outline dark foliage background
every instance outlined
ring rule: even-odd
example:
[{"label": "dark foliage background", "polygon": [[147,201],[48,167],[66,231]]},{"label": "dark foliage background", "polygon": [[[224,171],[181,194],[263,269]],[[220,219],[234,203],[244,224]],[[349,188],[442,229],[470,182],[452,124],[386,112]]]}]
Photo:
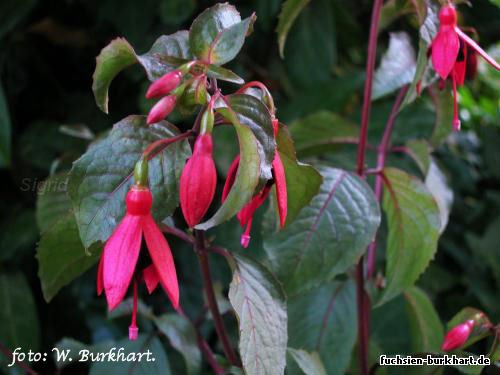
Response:
[{"label": "dark foliage background", "polygon": [[[147,83],[143,71],[136,67],[120,74],[110,87],[110,115],[103,114],[95,105],[91,89],[95,59],[102,47],[117,36],[125,36],[139,53],[147,51],[157,36],[188,27],[194,16],[214,2],[197,0],[1,0],[0,5],[0,133],[2,152],[10,144],[10,163],[2,156],[0,216],[0,296],[3,292],[1,276],[21,271],[30,286],[26,290],[19,282],[19,293],[26,293],[26,305],[31,292],[36,306],[36,320],[23,322],[33,345],[47,352],[63,337],[72,337],[87,343],[123,336],[126,320],[106,320],[104,300],[96,298],[94,286],[95,270],[90,271],[66,288],[48,305],[42,297],[35,251],[39,236],[36,211],[37,185],[52,173],[67,170],[89,143],[86,134],[99,134],[130,113],[146,114],[149,104],[143,98]],[[437,257],[417,284],[429,293],[444,322],[464,306],[474,306],[487,312],[493,321],[500,321],[500,137],[498,102],[499,74],[482,68],[476,80],[460,91],[463,131],[453,136],[433,153],[447,175],[455,198],[448,226],[441,240]],[[359,118],[371,1],[314,0],[298,19],[289,36],[283,61],[279,56],[275,30],[281,0],[234,1],[244,17],[256,10],[258,18],[254,34],[248,39],[241,55],[228,66],[247,80],[258,79],[268,85],[277,99],[278,115],[282,121],[289,123],[321,110],[336,112],[356,122]],[[495,1],[479,0],[471,8],[462,3],[462,23],[476,28],[485,47],[491,46],[500,36],[499,9]],[[195,317],[202,303],[194,258],[185,246],[172,239],[172,247],[179,265],[180,282],[183,287],[185,311]],[[428,94],[403,112],[397,122],[394,143],[398,144],[417,134],[426,134],[435,117]],[[370,138],[375,145],[379,139],[392,102],[390,97],[374,102]],[[315,158],[352,169],[354,164],[354,146],[333,147]],[[216,150],[221,180],[235,152],[229,143],[220,142]],[[238,246],[238,228],[234,222],[214,233],[226,247]],[[23,319],[23,305],[11,313],[0,300],[1,317],[0,339],[12,320]],[[406,18],[399,18],[390,25],[390,30],[408,30],[414,37],[417,33]],[[183,373],[181,357],[168,348],[169,360],[173,373]],[[216,280],[227,286],[230,276],[226,264],[216,264]],[[32,366],[43,373],[55,372],[54,364],[50,361]],[[168,305],[160,294],[148,301],[161,311]],[[175,114],[170,120],[179,126],[190,126],[192,120]],[[249,251],[259,255],[261,243],[257,234]],[[387,47],[388,33],[382,30],[379,54]],[[86,366],[74,366],[63,373],[86,372]],[[388,329],[385,336],[401,335],[403,342],[407,333]],[[394,163],[411,164],[403,156],[394,156]],[[383,308],[393,309],[397,300]],[[204,329],[213,333],[209,323]],[[368,155],[373,166],[374,155]],[[11,126],[10,141],[7,130]]]}]

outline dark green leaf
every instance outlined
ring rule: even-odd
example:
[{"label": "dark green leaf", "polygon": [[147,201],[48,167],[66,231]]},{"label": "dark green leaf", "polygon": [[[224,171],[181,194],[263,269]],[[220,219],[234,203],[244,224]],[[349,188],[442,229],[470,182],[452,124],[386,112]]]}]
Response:
[{"label": "dark green leaf", "polygon": [[311,0],[286,0],[283,4],[280,14],[277,28],[279,49],[281,57],[284,58],[284,49],[288,33],[295,20],[302,10],[309,2]]},{"label": "dark green leaf", "polygon": [[237,133],[240,147],[240,164],[235,182],[228,196],[220,208],[209,220],[196,226],[196,228],[205,230],[229,219],[237,213],[245,204],[249,202],[258,187],[262,185],[272,177],[271,170],[271,165],[274,155],[276,144],[274,139],[271,120],[269,112],[263,103],[253,96],[241,94],[227,96],[229,107],[221,107],[216,110],[232,123]]},{"label": "dark green leaf", "polygon": [[338,115],[334,113],[325,111],[319,111],[292,123],[289,128],[291,134],[299,154],[308,156],[315,155],[332,150],[337,145],[347,143],[349,144],[358,142],[359,130],[358,126]]},{"label": "dark green leaf", "polygon": [[444,141],[452,131],[453,113],[453,98],[452,94],[450,90],[445,89],[441,91],[437,91],[435,96],[436,98],[436,108],[435,106],[436,115],[434,128],[431,140],[432,145],[435,147]]},{"label": "dark green leaf", "polygon": [[36,309],[35,301],[33,297],[32,292],[23,274],[18,272],[14,273],[6,273],[2,272],[0,275],[0,301],[2,301],[0,309],[0,319],[2,323],[0,326],[0,342],[8,348],[12,350],[19,347],[36,351],[39,347],[40,338],[39,333],[39,324]]},{"label": "dark green leaf", "polygon": [[263,265],[240,254],[234,254],[234,273],[229,292],[229,299],[238,316],[240,337],[239,348],[245,372],[249,375],[265,374],[272,375],[284,374],[286,359],[287,337],[287,316],[285,296],[280,285],[271,273]]},{"label": "dark green leaf", "polygon": [[33,7],[37,1],[35,0],[3,0],[0,4],[0,39],[16,25]]},{"label": "dark green leaf", "polygon": [[387,183],[383,198],[383,208],[387,216],[389,230],[387,244],[386,259],[386,286],[379,301],[378,305],[386,302],[414,284],[423,271],[427,268],[437,249],[437,242],[439,237],[440,223],[439,209],[432,195],[421,181],[403,171],[392,168],[385,168],[384,173]]},{"label": "dark green leaf", "polygon": [[435,160],[431,160],[427,175],[425,181],[426,186],[433,196],[438,206],[440,215],[440,221],[441,225],[440,229],[440,233],[444,232],[448,222],[453,201],[453,190],[448,185],[447,178],[438,166]]},{"label": "dark green leaf", "polygon": [[188,31],[179,31],[171,35],[163,36],[156,40],[151,49],[146,53],[138,56],[132,46],[124,38],[118,38],[114,40],[104,48],[102,50],[96,60],[96,68],[93,77],[93,90],[97,106],[106,113],[108,113],[108,92],[111,82],[117,74],[127,67],[136,63],[140,63],[145,70],[150,80],[154,80],[166,73],[173,70],[181,64],[191,58],[188,43]]},{"label": "dark green leaf", "polygon": [[378,204],[369,186],[355,175],[339,169],[324,167],[320,171],[324,179],[320,192],[299,214],[296,219],[289,227],[264,241],[264,246],[272,268],[284,286],[288,295],[292,295],[319,285],[346,271],[355,264],[373,238],[380,222],[380,213]]},{"label": "dark green leaf", "polygon": [[81,242],[73,213],[70,212],[55,223],[44,233],[38,246],[37,253],[37,257],[39,264],[39,270],[38,275],[40,279],[44,298],[48,302],[58,293],[60,289],[68,284],[94,265],[98,260],[100,253],[100,246],[92,246],[87,252]]},{"label": "dark green leaf", "polygon": [[[178,131],[173,125],[163,121],[148,127],[145,122],[145,118],[141,116],[129,116],[115,125],[107,137],[95,142],[82,157],[75,162],[71,171],[68,187],[83,244],[86,248],[98,241],[105,241],[111,234],[114,228],[124,215],[126,194],[133,183],[132,175],[135,164],[149,145],[155,141],[177,135]],[[161,221],[171,214],[178,204],[178,189],[180,174],[190,151],[186,141],[181,141],[170,145],[163,151],[149,162],[149,183],[154,199],[152,212],[155,219]]]},{"label": "dark green leaf", "polygon": [[[414,287],[407,290],[404,294],[407,305],[407,311],[410,325],[412,342],[412,348],[413,352],[439,352],[444,337],[443,326],[435,309],[428,296],[420,288]],[[386,334],[390,334],[388,331]]]},{"label": "dark green leaf", "polygon": [[304,164],[298,161],[296,155],[292,139],[286,127],[281,123],[277,139],[278,149],[285,171],[287,191],[287,216],[286,225],[292,223],[300,212],[318,193],[323,179],[320,173],[310,165]]},{"label": "dark green leaf", "polygon": [[323,364],[317,352],[312,352],[310,353],[304,350],[299,350],[288,348],[288,352],[291,356],[296,362],[304,373],[306,375],[325,375],[327,374]]},{"label": "dark green leaf", "polygon": [[38,233],[34,211],[31,209],[24,209],[20,210],[16,209],[2,223],[0,230],[0,261],[14,258],[21,250],[32,251],[35,243],[38,237]]},{"label": "dark green leaf", "polygon": [[190,29],[189,42],[191,50],[196,57],[207,62],[218,65],[222,65],[232,60],[238,53],[242,47],[246,36],[251,31],[256,18],[254,14],[242,21],[239,13],[234,6],[225,3],[215,5],[201,13],[193,22]]},{"label": "dark green leaf", "polygon": [[146,356],[143,356],[141,361],[111,361],[95,362],[91,365],[89,375],[112,375],[135,374],[147,375],[151,374],[158,375],[170,375],[171,373],[168,359],[162,344],[159,339],[153,336],[139,335],[138,340],[132,341],[126,339],[116,342],[110,343],[101,347],[94,346],[92,351],[106,351],[112,348],[124,348],[125,358],[132,353],[136,353],[135,356],[137,359],[137,353],[144,353],[149,350],[151,354],[148,361]]},{"label": "dark green leaf", "polygon": [[243,84],[244,82],[243,78],[240,77],[230,70],[220,67],[216,65],[211,64],[209,65],[208,66],[207,75],[212,78],[214,78],[220,80],[231,82],[237,84]]},{"label": "dark green leaf", "polygon": [[[344,374],[349,364],[351,356],[356,340],[357,332],[355,287],[352,281],[328,283],[302,294],[297,295],[289,299],[289,322],[288,326],[289,336],[289,345],[309,351],[318,351],[327,373],[331,375],[339,375]],[[297,367],[289,363],[287,370],[290,375],[303,374]]]},{"label": "dark green leaf", "polygon": [[6,167],[10,165],[11,157],[11,123],[7,104],[2,85],[0,83],[0,168]]},{"label": "dark green leaf", "polygon": [[198,346],[196,333],[191,323],[183,316],[176,314],[166,314],[155,318],[155,323],[160,331],[164,333],[168,338],[171,345],[183,355],[186,363],[187,374],[191,375],[198,374],[201,368],[201,353]]},{"label": "dark green leaf", "polygon": [[37,222],[40,232],[44,232],[60,219],[68,214],[68,212],[71,208],[71,202],[67,193],[68,177],[67,173],[60,173],[52,176],[45,180],[39,187],[37,192],[36,217]]},{"label": "dark green leaf", "polygon": [[375,72],[372,93],[372,99],[374,100],[389,94],[407,84],[413,81],[416,70],[415,53],[413,49],[409,35],[404,32],[395,32],[390,34],[389,46],[382,58],[380,65]]},{"label": "dark green leaf", "polygon": [[431,161],[431,149],[429,144],[427,140],[421,139],[414,139],[407,142],[406,147],[408,151],[408,154],[415,162],[424,176],[428,176],[427,175]]}]

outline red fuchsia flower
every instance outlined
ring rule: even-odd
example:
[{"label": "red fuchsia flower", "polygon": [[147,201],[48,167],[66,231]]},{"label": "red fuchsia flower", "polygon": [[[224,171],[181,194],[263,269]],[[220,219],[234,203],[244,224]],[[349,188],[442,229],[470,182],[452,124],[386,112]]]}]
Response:
[{"label": "red fuchsia flower", "polygon": [[158,122],[164,119],[172,112],[175,107],[177,99],[176,95],[170,95],[164,97],[157,102],[152,108],[149,113],[147,119],[147,124],[150,125]]},{"label": "red fuchsia flower", "polygon": [[182,172],[180,180],[180,205],[185,219],[190,228],[198,224],[206,213],[214,197],[215,193],[217,176],[215,164],[213,158],[213,145],[211,132],[213,127],[213,120],[214,116],[211,104],[202,116],[200,131],[200,135],[196,139],[192,156],[187,162]]},{"label": "red fuchsia flower", "polygon": [[182,80],[183,74],[180,70],[175,70],[164,75],[160,78],[152,83],[149,87],[146,94],[146,99],[157,98],[164,96],[168,94],[179,85]]},{"label": "red fuchsia flower", "polygon": [[[255,212],[263,203],[271,191],[272,184],[267,183],[264,187],[257,195],[238,212],[237,218],[243,228],[245,228],[240,241],[242,247],[247,248],[250,241],[250,233]],[[281,229],[285,225],[287,213],[287,195],[286,178],[284,168],[278,150],[276,149],[274,158],[272,164],[273,181],[276,187],[277,203]],[[239,165],[240,158],[239,154],[233,161],[228,171],[227,178],[223,189],[222,198],[222,203],[226,199],[235,181]],[[273,119],[273,127],[275,138],[277,137],[279,128],[279,123],[277,119]]]},{"label": "red fuchsia flower", "polygon": [[[453,130],[460,130],[460,122],[458,115],[456,85],[463,85],[466,74],[468,58],[468,54],[472,53],[476,53],[483,57],[486,61],[496,69],[500,71],[500,65],[490,56],[472,39],[461,30],[457,25],[457,15],[454,7],[450,4],[442,7],[439,13],[440,28],[431,45],[432,62],[435,70],[444,81],[449,76],[452,81],[454,100],[454,109]],[[472,51],[468,51],[469,47]]]},{"label": "red fuchsia flower", "polygon": [[446,335],[443,342],[441,349],[446,352],[456,349],[460,347],[465,344],[469,337],[473,329],[474,325],[474,320],[469,320],[460,324],[451,329]]},{"label": "red fuchsia flower", "polygon": [[[179,305],[179,290],[175,266],[169,245],[151,215],[152,194],[146,186],[134,185],[127,194],[126,201],[126,212],[125,216],[106,243],[99,263],[97,281],[98,296],[104,290],[110,311],[117,307],[123,299],[135,273],[140,251],[143,235],[153,263],[143,271],[143,276],[150,294],[159,282],[176,310]],[[134,300],[132,320],[129,330],[129,340],[135,340],[139,332],[136,324],[137,304],[137,277],[134,277]]]}]

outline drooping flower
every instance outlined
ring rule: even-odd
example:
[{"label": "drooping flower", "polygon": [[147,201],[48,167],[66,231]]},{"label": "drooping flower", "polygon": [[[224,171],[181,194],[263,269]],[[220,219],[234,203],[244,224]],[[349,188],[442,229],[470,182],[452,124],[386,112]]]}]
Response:
[{"label": "drooping flower", "polygon": [[133,278],[134,300],[132,322],[129,328],[129,339],[136,340],[138,329],[136,324],[137,304],[137,278],[139,273],[136,269],[143,237],[148,249],[152,264],[144,270],[143,275],[149,292],[153,291],[159,282],[176,310],[179,305],[179,290],[175,266],[170,248],[167,241],[151,216],[152,195],[149,189],[142,185],[136,184],[128,191],[126,199],[126,214],[106,243],[99,263],[97,279],[97,289],[99,296],[104,290],[109,310],[116,308],[122,301]]},{"label": "drooping flower", "polygon": [[446,335],[443,342],[441,349],[446,352],[456,349],[460,347],[465,344],[469,337],[472,331],[475,324],[473,320],[467,320],[467,321],[456,326],[449,331]]},{"label": "drooping flower", "polygon": [[146,99],[156,98],[164,96],[168,94],[179,85],[182,80],[183,74],[181,70],[175,70],[164,75],[160,78],[153,82],[149,87],[146,94]]},{"label": "drooping flower", "polygon": [[182,172],[180,180],[180,205],[185,219],[190,228],[198,224],[206,213],[212,201],[215,194],[217,175],[215,164],[213,158],[213,145],[211,131],[212,131],[214,114],[210,104],[202,117],[200,130],[200,134],[197,138],[194,147],[193,154],[187,162]]},{"label": "drooping flower", "polygon": [[[287,210],[287,193],[286,178],[284,168],[278,151],[276,148],[274,158],[272,164],[272,168],[273,180],[265,185],[263,189],[254,196],[251,201],[244,206],[238,213],[237,218],[243,228],[245,228],[240,241],[242,247],[247,248],[250,241],[250,233],[253,221],[253,217],[257,209],[262,205],[269,194],[273,183],[274,183],[276,190],[277,203],[280,222],[280,227],[283,228],[286,222]],[[239,154],[233,161],[228,172],[222,195],[222,203],[226,199],[235,181],[239,166],[240,159]],[[275,138],[277,138],[279,127],[279,123],[277,119],[273,119],[273,127]]]},{"label": "drooping flower", "polygon": [[151,109],[148,115],[147,120],[147,124],[150,125],[158,122],[164,119],[172,112],[175,107],[177,99],[176,95],[168,95],[159,100]]},{"label": "drooping flower", "polygon": [[[469,60],[468,55],[477,53],[496,69],[500,71],[500,65],[490,56],[472,39],[457,26],[457,15],[455,9],[452,5],[444,5],[439,12],[439,17],[440,25],[439,30],[431,44],[431,51],[432,63],[434,68],[443,81],[449,77],[451,78],[454,98],[454,109],[453,130],[460,130],[460,121],[458,117],[457,94],[456,84],[463,85],[467,69],[467,64]],[[471,51],[467,51],[470,47]]]}]

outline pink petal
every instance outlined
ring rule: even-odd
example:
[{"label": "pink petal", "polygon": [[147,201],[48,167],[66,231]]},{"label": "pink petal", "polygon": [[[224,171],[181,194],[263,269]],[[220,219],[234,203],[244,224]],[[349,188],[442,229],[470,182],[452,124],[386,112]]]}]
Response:
[{"label": "pink petal", "polygon": [[463,47],[462,52],[463,56],[460,56],[461,60],[459,61],[457,60],[454,66],[453,73],[455,76],[456,81],[458,85],[463,85],[465,80],[466,69],[467,57],[467,45],[463,43]]},{"label": "pink petal", "polygon": [[437,35],[432,43],[432,59],[433,67],[442,79],[446,79],[454,67],[459,51],[460,44],[458,35],[452,27],[441,27]]},{"label": "pink petal", "polygon": [[134,273],[140,250],[142,235],[143,216],[125,215],[125,216],[105,245],[103,259],[103,275],[104,287],[108,304],[109,310],[114,309],[123,299]]},{"label": "pink petal", "polygon": [[161,284],[171,301],[174,308],[177,309],[179,305],[179,292],[178,283],[175,266],[170,248],[165,238],[150,215],[144,218],[144,234],[147,246],[154,265],[156,269]]},{"label": "pink petal", "polygon": [[455,31],[462,40],[463,41],[467,44],[478,54],[497,70],[500,70],[500,65],[490,56],[472,39],[467,35],[461,31],[458,27],[455,27]]},{"label": "pink petal", "polygon": [[104,287],[103,282],[103,260],[104,258],[103,253],[100,258],[100,259],[97,272],[97,293],[99,297],[102,293]]},{"label": "pink petal", "polygon": [[143,270],[143,275],[145,283],[149,293],[150,294],[155,290],[157,286],[160,281],[158,273],[154,264],[151,264]]},{"label": "pink petal", "polygon": [[287,213],[287,191],[286,178],[283,164],[281,160],[280,155],[278,151],[275,152],[275,157],[272,164],[273,168],[273,172],[276,188],[278,211],[280,219],[280,225],[282,229],[285,225]]},{"label": "pink petal", "polygon": [[231,189],[234,184],[236,177],[239,165],[240,157],[240,155],[236,155],[238,156],[232,162],[228,171],[227,176],[223,190],[222,195],[222,202],[224,202],[227,197],[228,196]]}]

